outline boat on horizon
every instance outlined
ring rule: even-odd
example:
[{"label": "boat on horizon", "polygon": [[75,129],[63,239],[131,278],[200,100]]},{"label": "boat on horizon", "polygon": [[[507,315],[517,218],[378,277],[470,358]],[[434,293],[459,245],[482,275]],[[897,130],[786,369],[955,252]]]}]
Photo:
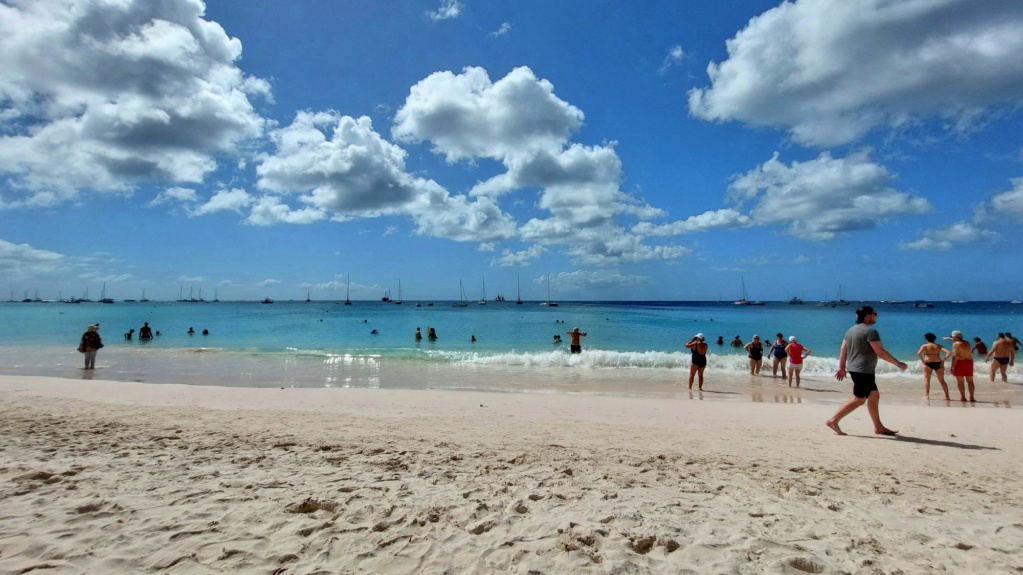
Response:
[{"label": "boat on horizon", "polygon": [[481,299],[476,303],[479,305],[486,305],[487,303],[486,299],[485,282],[485,276],[482,283],[482,295]]},{"label": "boat on horizon", "polygon": [[521,299],[520,292],[520,280],[517,276],[517,293],[516,304],[519,305],[523,304],[523,300]]},{"label": "boat on horizon", "polygon": [[266,297],[260,302],[263,304],[273,304],[274,302],[273,300],[268,297]]},{"label": "boat on horizon", "polygon": [[107,304],[111,304],[115,303],[114,299],[106,297],[105,290],[105,281],[103,287],[101,291],[101,297],[99,301],[101,303]]},{"label": "boat on horizon", "polygon": [[403,302],[401,294],[401,281],[399,278],[398,283],[398,295],[397,299],[393,300],[393,304],[401,305]]},{"label": "boat on horizon", "polygon": [[761,301],[749,301],[747,291],[744,280],[744,275],[741,279],[742,283],[742,298],[738,300],[732,302],[732,305],[753,306],[761,306],[765,304]]},{"label": "boat on horizon", "polygon": [[454,307],[458,307],[463,308],[469,305],[465,295],[464,289],[461,279],[459,283],[460,288],[459,299],[451,305]]},{"label": "boat on horizon", "polygon": [[346,293],[346,298],[344,304],[345,305],[352,305],[350,298],[350,272],[347,276]]},{"label": "boat on horizon", "polygon": [[542,307],[558,307],[559,304],[551,300],[550,283],[550,274],[547,274],[547,287],[548,297],[546,301],[539,304]]}]

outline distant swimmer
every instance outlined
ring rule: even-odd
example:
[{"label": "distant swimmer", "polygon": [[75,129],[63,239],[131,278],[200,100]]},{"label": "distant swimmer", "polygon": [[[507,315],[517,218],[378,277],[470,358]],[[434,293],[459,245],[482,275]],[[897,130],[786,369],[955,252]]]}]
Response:
[{"label": "distant swimmer", "polygon": [[716,342],[719,346],[724,344],[723,336],[719,336]]},{"label": "distant swimmer", "polygon": [[939,344],[935,343],[936,339],[935,334],[927,332],[924,336],[926,343],[920,347],[917,354],[923,364],[925,397],[929,398],[930,382],[932,373],[936,376],[939,383],[941,385],[945,400],[950,400],[948,388],[944,378],[944,362],[951,354],[948,350]]},{"label": "distant swimmer", "polygon": [[980,337],[974,337],[973,340],[975,344],[972,349],[974,351],[979,355],[985,355],[988,353],[988,349],[985,343],[981,339]]},{"label": "distant swimmer", "polygon": [[732,339],[730,345],[733,347],[743,347],[743,343],[739,336],[737,334],[733,340]]},{"label": "distant swimmer", "polygon": [[377,329],[372,329],[370,333],[374,335],[378,334],[379,333]]},{"label": "distant swimmer", "polygon": [[152,339],[153,335],[152,331],[148,324],[148,322],[144,322],[144,325],[140,328],[139,333],[139,340],[146,339]]},{"label": "distant swimmer", "polygon": [[208,329],[203,329],[202,334],[203,335],[209,335],[209,333]]},{"label": "distant swimmer", "polygon": [[748,353],[751,375],[759,375],[762,367],[763,351],[763,345],[758,335],[754,335],[752,340],[743,347]]},{"label": "distant swimmer", "polygon": [[558,334],[554,334],[553,339],[553,344],[557,345],[562,343],[562,339],[560,335]]},{"label": "distant swimmer", "polygon": [[1005,334],[999,333],[997,338],[990,351],[986,356],[985,361],[990,361],[993,357],[995,361],[991,363],[990,376],[992,382],[995,381],[996,372],[1000,371],[1002,381],[1007,383],[1007,368],[1014,360],[1015,351],[1012,340],[1008,339]]},{"label": "distant swimmer", "polygon": [[421,341],[423,337],[421,332],[421,328],[417,327],[415,331],[414,337],[415,341]]},{"label": "distant swimmer", "polygon": [[432,341],[437,339],[437,334],[434,327],[428,327],[428,336],[427,334],[428,339]]},{"label": "distant swimmer", "polygon": [[582,350],[581,345],[581,337],[587,336],[587,332],[581,332],[579,328],[575,327],[572,331],[565,333],[570,336],[570,352],[574,354],[581,353]]},{"label": "distant swimmer", "polygon": [[187,333],[188,334],[194,334],[195,332],[193,328],[191,327],[189,327]]},{"label": "distant swimmer", "polygon": [[704,371],[707,364],[707,360],[706,356],[708,345],[704,342],[704,333],[696,333],[683,347],[691,350],[691,362],[688,383],[688,388],[692,389],[694,378],[698,378],[698,389],[702,390],[704,379]]},{"label": "distant swimmer", "polygon": [[471,340],[470,338],[471,343],[475,343],[476,341],[475,334],[471,335]]},{"label": "distant swimmer", "polygon": [[951,338],[953,342],[952,349],[952,362],[950,368],[952,375],[956,377],[957,385],[961,398],[961,402],[967,402],[964,384],[964,379],[968,386],[969,392],[969,402],[975,402],[974,395],[974,364],[972,351],[968,343],[964,341],[961,331],[955,330],[951,332]]},{"label": "distant swimmer", "polygon": [[128,332],[124,334],[124,339],[127,340],[132,340],[133,335],[135,331],[132,327]]},{"label": "distant swimmer", "polygon": [[788,381],[788,386],[792,388],[793,376],[797,388],[800,387],[801,381],[800,376],[804,361],[811,353],[810,349],[805,347],[800,344],[795,336],[790,336],[788,345],[785,350],[789,358]]}]

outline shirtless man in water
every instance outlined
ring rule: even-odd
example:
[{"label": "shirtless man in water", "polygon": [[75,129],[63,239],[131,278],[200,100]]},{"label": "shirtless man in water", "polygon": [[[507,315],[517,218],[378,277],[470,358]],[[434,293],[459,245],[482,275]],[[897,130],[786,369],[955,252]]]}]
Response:
[{"label": "shirtless man in water", "polygon": [[1007,382],[1007,366],[1014,362],[1015,351],[1013,341],[1005,337],[1005,334],[999,333],[996,341],[994,342],[990,351],[987,355],[985,361],[990,361],[993,356],[995,362],[991,363],[990,376],[992,382],[995,382],[995,375],[997,371],[1001,371],[1001,378],[1003,382]]},{"label": "shirtless man in water", "polygon": [[574,354],[581,353],[581,337],[584,337],[588,334],[585,332],[581,332],[578,327],[575,327],[573,331],[566,332],[570,337],[570,352]]},{"label": "shirtless man in water", "polygon": [[973,361],[972,350],[968,342],[964,341],[961,331],[956,330],[951,333],[951,338],[953,342],[952,349],[952,361],[950,369],[952,375],[956,377],[958,389],[961,397],[961,402],[967,402],[965,393],[964,382],[964,378],[968,385],[969,391],[969,402],[975,402],[974,393],[975,389],[973,375]]}]

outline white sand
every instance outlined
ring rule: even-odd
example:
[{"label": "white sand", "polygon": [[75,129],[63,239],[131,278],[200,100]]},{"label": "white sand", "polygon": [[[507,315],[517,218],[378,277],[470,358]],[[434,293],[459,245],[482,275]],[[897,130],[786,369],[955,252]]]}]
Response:
[{"label": "white sand", "polygon": [[0,573],[494,573],[1019,573],[1023,566],[1023,411],[991,403],[969,406],[882,404],[884,423],[901,431],[900,438],[874,437],[864,408],[842,422],[850,437],[835,436],[822,424],[836,408],[831,404],[457,392],[332,389],[254,389],[84,381],[0,375]]}]

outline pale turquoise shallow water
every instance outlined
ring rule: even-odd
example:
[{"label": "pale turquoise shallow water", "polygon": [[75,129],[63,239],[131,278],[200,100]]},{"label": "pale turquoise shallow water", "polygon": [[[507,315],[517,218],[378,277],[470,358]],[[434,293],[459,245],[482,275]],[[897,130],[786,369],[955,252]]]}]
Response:
[{"label": "pale turquoise shallow water", "polygon": [[[690,355],[681,346],[694,333],[703,332],[711,344],[708,372],[735,378],[748,372],[746,353],[726,345],[736,334],[747,342],[755,332],[768,341],[778,332],[795,336],[814,352],[804,367],[804,377],[825,382],[835,371],[841,336],[854,319],[855,305],[834,308],[776,303],[751,308],[711,302],[565,302],[555,308],[501,301],[455,309],[450,302],[354,303],[295,301],[263,305],[257,302],[190,303],[164,302],[102,304],[0,302],[0,373],[79,377],[81,358],[74,350],[86,325],[99,322],[106,346],[100,353],[98,372],[107,379],[240,385],[486,388],[486,381],[501,381],[502,389],[520,386],[558,391],[616,385],[619,391],[637,381],[656,390],[687,375]],[[927,330],[945,336],[955,328],[990,343],[999,331],[1023,332],[1023,305],[991,302],[957,304],[936,302],[934,308],[916,308],[911,304],[872,303],[879,313],[878,327],[886,348],[911,365],[908,376],[921,373],[915,354]],[[150,342],[124,341],[121,334],[146,322],[162,334]],[[566,332],[577,326],[588,333],[581,356],[569,355]],[[413,340],[414,328],[434,327],[440,336],[436,342]],[[1010,370],[1010,382],[1023,382],[1018,365]],[[551,343],[556,333],[567,341],[559,347]],[[723,347],[713,344],[719,335],[727,342]],[[895,369],[885,364],[881,371],[894,375]]]}]

